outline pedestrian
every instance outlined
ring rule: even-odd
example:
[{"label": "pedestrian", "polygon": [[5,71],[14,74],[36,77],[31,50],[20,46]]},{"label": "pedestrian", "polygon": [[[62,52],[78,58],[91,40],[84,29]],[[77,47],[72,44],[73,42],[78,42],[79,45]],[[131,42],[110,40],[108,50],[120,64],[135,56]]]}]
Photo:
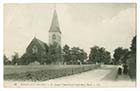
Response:
[{"label": "pedestrian", "polygon": [[123,69],[121,64],[118,68],[118,75],[122,75],[122,71]]},{"label": "pedestrian", "polygon": [[122,73],[122,68],[120,66],[118,69],[118,75],[121,75]]},{"label": "pedestrian", "polygon": [[125,64],[123,66],[123,74],[126,75],[128,74],[128,66],[129,65]]}]

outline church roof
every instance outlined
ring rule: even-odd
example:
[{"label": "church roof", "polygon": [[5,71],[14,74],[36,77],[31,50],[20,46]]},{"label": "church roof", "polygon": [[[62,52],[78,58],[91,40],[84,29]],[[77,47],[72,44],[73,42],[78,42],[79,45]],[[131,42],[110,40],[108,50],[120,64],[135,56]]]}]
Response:
[{"label": "church roof", "polygon": [[59,24],[57,14],[56,10],[54,10],[52,21],[51,26],[49,32],[60,32],[61,33],[59,26]]},{"label": "church roof", "polygon": [[46,46],[47,44],[40,40],[36,38],[36,39],[43,49],[46,49]]},{"label": "church roof", "polygon": [[44,42],[40,40],[35,37],[34,38],[30,44],[34,43],[32,42],[37,42],[41,47],[41,49],[42,47],[45,51],[46,49],[47,44]]}]

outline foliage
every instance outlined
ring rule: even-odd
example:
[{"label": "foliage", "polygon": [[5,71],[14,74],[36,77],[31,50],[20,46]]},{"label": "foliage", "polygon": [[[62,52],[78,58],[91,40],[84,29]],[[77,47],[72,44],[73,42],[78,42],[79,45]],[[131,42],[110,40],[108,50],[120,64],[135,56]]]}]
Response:
[{"label": "foliage", "polygon": [[25,55],[24,53],[22,57],[21,55],[20,61],[17,63],[20,65],[27,65],[35,61],[33,60],[36,60],[36,56],[32,54],[28,53],[25,53]]},{"label": "foliage", "polygon": [[129,70],[129,74],[132,79],[136,79],[136,35],[132,40],[132,41],[130,49],[131,49],[128,60]]},{"label": "foliage", "polygon": [[36,62],[36,61],[43,65],[44,64],[49,64],[50,63],[48,58],[48,54],[46,55],[37,54],[25,53],[24,55],[23,53],[23,57],[22,55],[19,61],[18,60],[18,65],[28,65],[28,64]]},{"label": "foliage", "polygon": [[132,40],[131,47],[130,48],[133,53],[136,53],[136,35]]},{"label": "foliage", "polygon": [[57,78],[59,77],[71,75],[83,72],[90,70],[91,70],[95,69],[99,67],[99,65],[81,65],[83,66],[75,65],[69,65],[63,66],[65,65],[60,66],[50,65],[52,66],[47,65],[49,66],[43,65],[45,66],[39,65],[41,66],[32,66],[34,67],[28,66],[5,66],[4,69],[5,73],[4,71],[4,80],[13,80],[17,81],[21,80],[23,81],[27,80],[30,81],[28,80],[33,81],[45,81],[51,79]]},{"label": "foliage", "polygon": [[128,60],[129,71],[128,72],[130,76],[132,79],[136,79],[136,54],[131,53],[128,59]]},{"label": "foliage", "polygon": [[110,52],[106,51],[102,53],[104,53],[104,62],[105,64],[109,64],[111,61],[111,56]]},{"label": "foliage", "polygon": [[87,54],[84,50],[79,48],[80,47],[73,47],[70,49],[71,48],[67,45],[66,44],[63,48],[63,51],[64,63],[69,64],[80,64],[84,63],[84,62],[87,58]]},{"label": "foliage", "polygon": [[10,65],[11,63],[11,62],[6,56],[5,54],[4,57],[4,65]]},{"label": "foliage", "polygon": [[125,54],[126,56],[129,51],[128,49],[124,49],[121,47],[119,47],[115,49],[114,52],[113,56],[114,58],[114,64],[117,64],[125,62],[125,60],[121,60],[125,57]]},{"label": "foliage", "polygon": [[100,49],[98,46],[95,46],[91,48],[89,56],[89,61],[92,63],[97,63],[95,62],[102,63],[108,64],[111,60],[110,52],[106,51],[105,48],[101,47]]},{"label": "foliage", "polygon": [[52,64],[61,63],[62,61],[62,56],[61,47],[56,44],[58,43],[54,43],[54,44],[49,46],[49,53],[48,51],[49,60],[51,63]]},{"label": "foliage", "polygon": [[66,44],[63,48],[63,52],[64,62],[62,62],[68,64],[69,63],[71,59],[70,52],[70,47],[67,45]]},{"label": "foliage", "polygon": [[83,51],[85,50],[78,48],[80,47],[73,47],[72,49],[71,47],[70,54],[71,60],[71,64],[79,64],[85,62],[83,61],[87,59],[87,53]]},{"label": "foliage", "polygon": [[16,65],[17,64],[19,60],[19,56],[18,53],[14,52],[16,53],[12,56],[12,62],[11,63],[12,65]]}]

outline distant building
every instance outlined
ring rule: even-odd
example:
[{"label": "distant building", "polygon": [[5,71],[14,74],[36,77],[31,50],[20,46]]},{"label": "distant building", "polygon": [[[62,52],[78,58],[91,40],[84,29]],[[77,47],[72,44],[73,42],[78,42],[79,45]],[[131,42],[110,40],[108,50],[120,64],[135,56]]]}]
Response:
[{"label": "distant building", "polygon": [[[57,51],[59,47],[61,51],[61,31],[60,31],[58,19],[56,10],[54,10],[52,21],[49,31],[49,45],[48,45],[44,42],[35,37],[33,39],[30,43],[26,49],[26,53],[31,54],[35,54],[36,58],[34,58],[33,62],[41,60],[37,57],[41,57],[47,55],[48,52],[49,54],[49,47],[55,45],[56,45],[57,50],[55,51]],[[58,53],[54,55],[57,56],[56,60],[56,64],[60,64],[61,62],[58,61],[62,61],[62,55],[61,53],[63,52],[59,51],[61,52],[56,52]]]}]

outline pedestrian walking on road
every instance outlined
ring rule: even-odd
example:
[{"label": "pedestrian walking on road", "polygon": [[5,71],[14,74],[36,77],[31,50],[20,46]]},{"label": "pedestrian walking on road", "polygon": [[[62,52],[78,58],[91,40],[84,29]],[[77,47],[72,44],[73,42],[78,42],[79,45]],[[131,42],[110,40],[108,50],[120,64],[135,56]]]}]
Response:
[{"label": "pedestrian walking on road", "polygon": [[122,74],[122,70],[119,66],[118,71],[118,75],[121,75]]},{"label": "pedestrian walking on road", "polygon": [[122,75],[122,71],[123,69],[121,64],[118,68],[118,75]]},{"label": "pedestrian walking on road", "polygon": [[128,66],[129,65],[125,64],[123,66],[123,74],[126,75],[128,74]]}]

